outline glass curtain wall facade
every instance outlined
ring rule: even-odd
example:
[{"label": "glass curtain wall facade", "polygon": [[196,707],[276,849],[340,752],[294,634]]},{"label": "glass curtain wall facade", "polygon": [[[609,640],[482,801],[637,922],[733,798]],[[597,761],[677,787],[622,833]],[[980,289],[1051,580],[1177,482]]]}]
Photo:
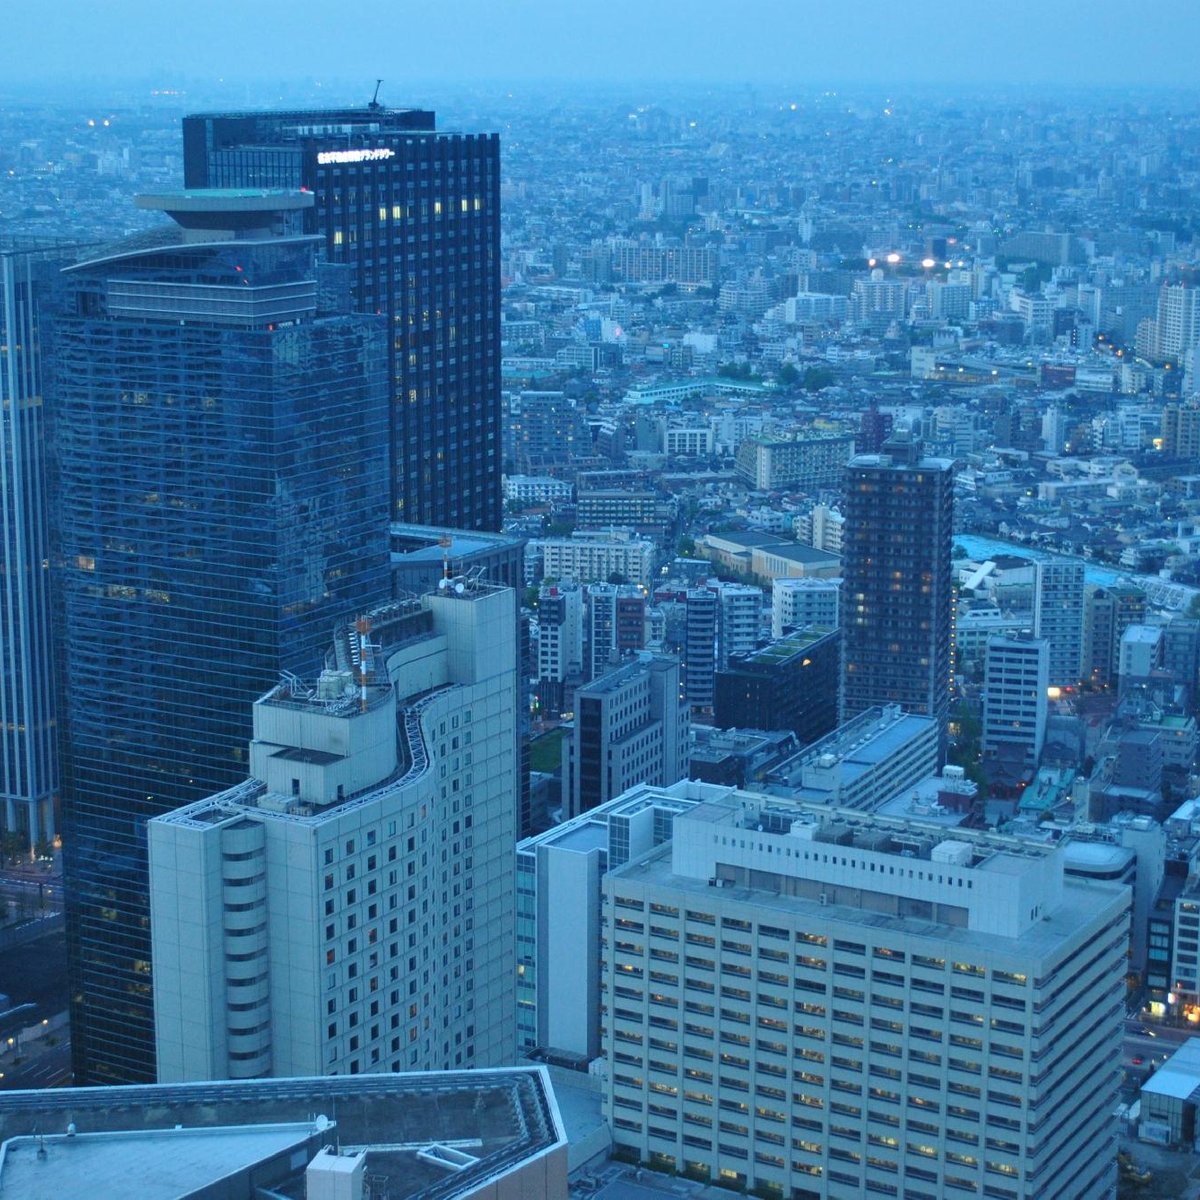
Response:
[{"label": "glass curtain wall facade", "polygon": [[317,240],[299,235],[174,243],[168,230],[161,245],[115,251],[71,268],[52,317],[50,396],[59,475],[56,544],[65,704],[64,815],[73,1047],[77,1083],[144,1082],[154,1079],[146,821],[245,779],[252,704],[284,671],[311,674],[320,664],[336,621],[389,595],[387,528],[387,402],[381,318],[318,314]]},{"label": "glass curtain wall facade", "polygon": [[349,265],[355,310],[383,314],[389,322],[388,363],[391,381],[392,513],[395,520],[465,529],[501,529],[499,143],[497,135],[436,132],[433,112],[372,106],[362,109],[192,115],[184,119],[185,185],[190,188],[227,187],[306,188],[316,196],[305,228],[323,236],[330,261]]},{"label": "glass curtain wall facade", "polygon": [[46,515],[45,438],[37,304],[68,252],[61,248],[0,248],[0,817],[5,832],[27,837],[30,849],[55,837],[55,799],[58,785],[51,637],[48,530]]}]

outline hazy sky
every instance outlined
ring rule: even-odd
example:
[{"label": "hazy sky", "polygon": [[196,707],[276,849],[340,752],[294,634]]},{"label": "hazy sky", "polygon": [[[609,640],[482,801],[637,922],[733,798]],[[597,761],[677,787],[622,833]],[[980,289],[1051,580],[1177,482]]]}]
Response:
[{"label": "hazy sky", "polygon": [[739,0],[288,0],[1,0],[0,5],[0,88],[22,80],[161,79],[163,86],[191,79],[264,80],[386,77],[384,99],[409,93],[408,80],[499,81],[515,84],[540,80],[743,82],[784,80],[797,85],[828,82],[1043,83],[1123,85],[1194,84],[1200,35],[1200,5],[1191,0]]}]

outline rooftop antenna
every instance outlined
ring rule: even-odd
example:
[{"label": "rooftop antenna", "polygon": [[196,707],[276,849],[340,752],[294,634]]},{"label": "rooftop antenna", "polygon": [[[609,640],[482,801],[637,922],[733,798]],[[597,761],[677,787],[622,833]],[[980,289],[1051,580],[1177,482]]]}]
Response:
[{"label": "rooftop antenna", "polygon": [[368,109],[374,111],[379,109],[382,107],[378,101],[378,95],[380,87],[383,81],[382,79],[377,79],[375,91],[371,101],[368,106]]}]

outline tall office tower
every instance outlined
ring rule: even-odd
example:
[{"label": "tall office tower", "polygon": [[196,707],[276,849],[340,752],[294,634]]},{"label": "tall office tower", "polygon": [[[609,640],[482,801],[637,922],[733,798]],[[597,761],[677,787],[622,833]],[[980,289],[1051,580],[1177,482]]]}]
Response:
[{"label": "tall office tower", "polygon": [[847,467],[844,500],[845,530],[841,602],[844,639],[842,721],[876,705],[897,703],[907,711],[935,716],[942,730],[943,760],[951,683],[951,622],[952,602],[951,552],[953,461],[922,456],[918,442],[892,438],[878,455],[857,455]]},{"label": "tall office tower", "polygon": [[325,670],[315,679],[289,675],[255,704],[248,781],[149,822],[149,852],[158,1076],[159,1082],[503,1065],[515,1052],[513,962],[515,802],[518,787],[517,662],[514,591],[459,579],[421,599],[392,602],[339,629]]},{"label": "tall office tower", "polygon": [[0,805],[3,831],[27,837],[31,849],[54,836],[58,772],[48,570],[49,563],[44,419],[38,307],[66,255],[61,249],[0,250]]},{"label": "tall office tower", "polygon": [[982,697],[982,745],[985,758],[1005,754],[1007,747],[1019,747],[1021,766],[1032,771],[1039,763],[1044,742],[1048,712],[1047,682],[1051,650],[1045,640],[1026,633],[1013,633],[988,638],[985,655],[985,681]]},{"label": "tall office tower", "polygon": [[695,588],[687,590],[685,605],[685,625],[682,662],[684,695],[692,709],[711,709],[713,704],[716,660],[716,639],[718,623],[718,602],[716,594],[707,588]]},{"label": "tall office tower", "polygon": [[203,114],[183,118],[185,186],[193,188],[230,187],[306,188],[317,200],[306,219],[306,231],[322,234],[330,261],[349,266],[355,311],[383,314],[388,320],[387,363],[391,383],[392,515],[396,520],[498,531],[501,521],[499,141],[496,135],[437,132],[431,111],[389,109],[374,103],[362,109]]},{"label": "tall office tower", "polygon": [[1101,1200],[1116,1194],[1116,1122],[1130,898],[1124,884],[1071,878],[1064,872],[1065,849],[920,821],[888,818],[731,790],[674,818],[671,844],[650,850],[603,876],[603,917],[611,933],[602,951],[602,986],[606,989],[604,1110],[617,1146],[653,1165],[756,1194],[836,1199],[877,1195]]},{"label": "tall office tower", "polygon": [[577,691],[575,703],[575,727],[563,757],[563,814],[569,818],[596,807],[638,783],[666,786],[687,775],[690,724],[687,706],[680,698],[679,663],[674,656],[645,654],[638,660],[620,667]]},{"label": "tall office tower", "polygon": [[1056,558],[1037,561],[1034,565],[1034,588],[1033,631],[1035,636],[1045,640],[1049,648],[1049,685],[1056,687],[1075,687],[1080,679],[1083,639],[1084,609],[1084,565],[1082,561]]},{"label": "tall office tower", "polygon": [[378,316],[323,315],[321,304],[338,290],[323,284],[345,269],[317,267],[318,240],[299,231],[311,193],[213,191],[144,198],[141,206],[169,211],[179,222],[72,266],[49,325],[48,380],[59,476],[56,555],[65,692],[64,831],[73,1046],[77,1083],[150,1081],[154,1072],[145,821],[243,779],[252,703],[285,670],[307,672],[325,651],[332,627],[348,608],[390,597],[387,533],[387,393],[382,371],[385,324]]}]

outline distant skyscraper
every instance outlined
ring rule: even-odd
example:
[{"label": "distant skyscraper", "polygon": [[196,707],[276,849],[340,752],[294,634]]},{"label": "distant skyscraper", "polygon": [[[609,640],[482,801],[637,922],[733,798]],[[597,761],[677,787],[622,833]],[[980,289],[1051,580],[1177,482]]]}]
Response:
[{"label": "distant skyscraper", "polygon": [[502,514],[500,401],[499,144],[497,135],[436,132],[433,112],[371,105],[361,109],[201,114],[184,118],[184,166],[186,187],[304,188],[315,194],[316,204],[306,217],[306,231],[322,234],[330,261],[348,264],[355,309],[388,318],[387,365],[391,382],[392,511],[393,519],[469,529],[499,529]]},{"label": "distant skyscraper", "polygon": [[856,456],[847,467],[844,502],[845,528],[841,602],[844,649],[843,721],[879,704],[896,703],[908,711],[936,717],[944,744],[950,697],[952,580],[951,556],[953,463],[949,460],[922,456],[918,443],[894,438],[885,443],[882,454]]},{"label": "distant skyscraper", "polygon": [[28,836],[31,846],[55,834],[54,800],[58,785],[48,570],[49,556],[46,513],[45,438],[38,305],[66,254],[49,248],[36,250],[0,250],[0,799],[3,803],[2,822],[4,831]]},{"label": "distant skyscraper", "polygon": [[685,699],[693,709],[712,709],[714,696],[714,675],[716,667],[716,644],[719,615],[717,594],[707,588],[692,588],[686,592],[685,627],[683,650],[683,682]]},{"label": "distant skyscraper", "polygon": [[73,1051],[77,1083],[137,1082],[155,1077],[145,823],[148,819],[244,779],[252,702],[285,671],[309,673],[321,663],[333,626],[349,609],[388,598],[385,322],[376,316],[322,315],[323,284],[346,268],[316,266],[318,239],[300,232],[300,218],[314,198],[295,192],[199,193],[148,198],[144,206],[169,210],[178,222],[72,266],[50,326],[51,404],[59,474],[56,552],[60,591],[67,758],[63,770]]}]

